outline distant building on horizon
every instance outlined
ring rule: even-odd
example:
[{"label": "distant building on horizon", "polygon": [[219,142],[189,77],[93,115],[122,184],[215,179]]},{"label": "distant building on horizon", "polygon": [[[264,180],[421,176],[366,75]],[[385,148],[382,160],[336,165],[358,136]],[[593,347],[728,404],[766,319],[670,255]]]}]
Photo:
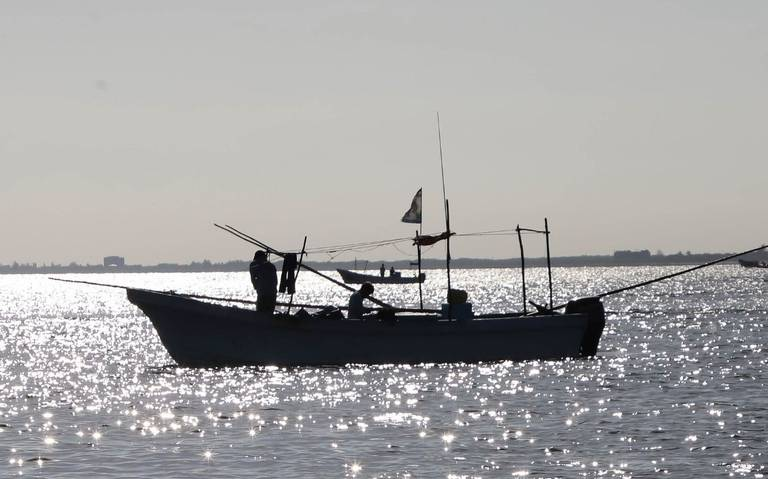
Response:
[{"label": "distant building on horizon", "polygon": [[118,256],[107,256],[103,258],[103,263],[104,267],[120,267],[120,268],[125,266],[125,261],[124,257]]},{"label": "distant building on horizon", "polygon": [[651,259],[651,254],[649,250],[632,251],[630,250],[620,250],[614,252],[613,256],[615,261],[624,262],[634,262],[647,261]]}]

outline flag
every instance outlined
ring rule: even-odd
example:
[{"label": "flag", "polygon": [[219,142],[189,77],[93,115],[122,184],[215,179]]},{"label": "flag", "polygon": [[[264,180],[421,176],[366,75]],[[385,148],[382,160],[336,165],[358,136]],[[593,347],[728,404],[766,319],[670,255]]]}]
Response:
[{"label": "flag", "polygon": [[401,221],[407,223],[422,223],[422,189],[420,188],[415,195],[412,201],[410,208],[403,216]]}]

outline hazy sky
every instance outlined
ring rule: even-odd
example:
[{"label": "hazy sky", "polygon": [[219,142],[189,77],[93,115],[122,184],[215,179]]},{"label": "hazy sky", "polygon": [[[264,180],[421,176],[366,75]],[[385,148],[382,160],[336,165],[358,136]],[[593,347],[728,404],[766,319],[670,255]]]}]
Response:
[{"label": "hazy sky", "polygon": [[[217,1],[35,2],[6,0],[0,3],[0,209],[2,220],[0,262],[100,262],[103,255],[124,255],[129,263],[250,258],[253,248],[213,228],[212,222],[230,223],[279,248],[298,248],[305,233],[311,246],[399,237],[413,233],[414,226],[399,222],[417,188],[424,186],[424,231],[439,232],[443,221],[435,111],[441,116],[446,178],[453,230],[467,232],[522,226],[538,227],[549,217],[554,255],[607,254],[617,249],[735,251],[768,242],[766,203],[768,175],[768,1],[493,1],[477,2],[419,1]],[[454,240],[455,257],[515,257],[518,252],[515,237]],[[369,259],[404,257],[390,247],[358,256]],[[540,242],[530,238],[530,254],[541,254]]]}]

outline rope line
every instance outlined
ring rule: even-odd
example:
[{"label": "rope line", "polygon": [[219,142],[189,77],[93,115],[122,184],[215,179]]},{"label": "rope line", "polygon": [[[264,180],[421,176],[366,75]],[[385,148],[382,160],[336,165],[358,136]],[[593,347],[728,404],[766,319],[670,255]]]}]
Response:
[{"label": "rope line", "polygon": [[[353,243],[348,243],[315,247],[307,248],[306,253],[325,253],[335,257],[344,252],[368,252],[386,246],[395,246],[401,243],[412,242],[414,237],[402,237],[384,240]],[[512,236],[517,234],[516,229],[502,229],[468,233],[455,234],[454,237],[470,237],[493,236]],[[542,234],[534,231],[522,231],[521,234]],[[440,233],[434,233],[430,235],[431,237]]]}]

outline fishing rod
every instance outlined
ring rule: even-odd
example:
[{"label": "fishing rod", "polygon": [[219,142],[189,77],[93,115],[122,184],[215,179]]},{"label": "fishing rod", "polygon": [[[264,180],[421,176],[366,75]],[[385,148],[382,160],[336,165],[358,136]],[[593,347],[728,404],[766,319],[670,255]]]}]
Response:
[{"label": "fishing rod", "polygon": [[[269,252],[274,254],[284,259],[285,254],[280,252],[260,241],[244,233],[229,225],[222,226],[214,223],[215,226],[245,241],[262,248]],[[305,264],[301,267],[310,271],[352,292],[356,292],[357,290]],[[376,304],[385,308],[392,309],[397,309],[397,308],[371,296],[370,295],[367,299]]]},{"label": "fishing rod", "polygon": [[[761,246],[738,253],[723,257],[713,261],[699,265],[674,273],[662,276],[657,278],[632,285],[595,295],[594,298],[600,299],[604,297],[620,293],[668,279],[685,274],[710,266],[720,263],[751,253],[759,251],[766,248],[766,244]],[[551,309],[556,310],[561,309],[567,306],[567,304],[561,304]]]},{"label": "fishing rod", "polygon": [[[257,305],[257,301],[243,299],[219,297],[187,293],[178,293],[174,291],[164,291],[141,288],[135,288],[126,286],[80,280],[72,280],[50,277],[48,279],[62,282],[82,284],[128,290],[131,289],[174,296],[197,299],[204,299],[216,301],[240,303]],[[276,305],[288,307],[292,306],[301,308],[316,309],[323,309],[333,307],[342,310],[348,310],[347,306],[316,305],[310,304],[277,302]],[[411,308],[367,308],[376,311],[394,309],[395,312],[421,312],[438,313],[438,310]]]}]

